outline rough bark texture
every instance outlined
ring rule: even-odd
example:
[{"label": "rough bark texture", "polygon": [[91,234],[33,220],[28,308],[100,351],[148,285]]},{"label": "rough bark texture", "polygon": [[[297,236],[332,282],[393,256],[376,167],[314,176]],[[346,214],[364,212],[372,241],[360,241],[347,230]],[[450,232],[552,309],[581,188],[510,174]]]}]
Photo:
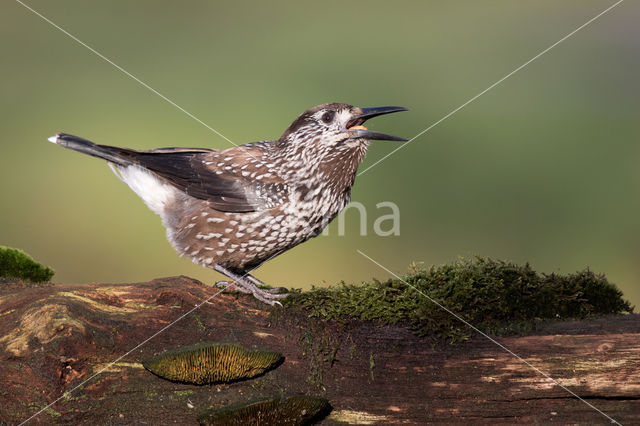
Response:
[{"label": "rough bark texture", "polygon": [[[330,400],[334,410],[322,423],[387,424],[460,423],[605,423],[608,419],[484,337],[478,336],[467,342],[452,346],[417,337],[401,326],[380,327],[374,323],[328,324],[289,313],[283,308],[270,309],[248,297],[220,293],[158,335],[153,335],[219,291],[187,277],[175,277],[134,284],[101,284],[29,286],[18,283],[0,283],[0,355],[3,361],[0,376],[0,421],[14,425],[25,420],[67,392],[66,396],[29,421],[33,424],[193,424],[206,409],[268,396],[302,394],[324,396]],[[501,337],[496,340],[622,424],[640,424],[640,315],[626,315],[593,320],[549,323],[531,337]],[[263,348],[283,352],[286,361],[279,368],[253,380],[229,384],[196,386],[165,381],[143,369],[139,361],[166,350],[200,341],[236,342],[247,348]]]}]

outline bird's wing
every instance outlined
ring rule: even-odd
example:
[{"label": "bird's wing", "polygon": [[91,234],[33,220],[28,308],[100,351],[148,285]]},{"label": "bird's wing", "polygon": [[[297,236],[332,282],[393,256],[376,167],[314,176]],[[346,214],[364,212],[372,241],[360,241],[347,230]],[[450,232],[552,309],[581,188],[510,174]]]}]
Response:
[{"label": "bird's wing", "polygon": [[271,169],[272,165],[263,159],[264,153],[270,149],[269,142],[259,142],[238,146],[222,151],[200,148],[162,148],[146,151],[139,151],[105,145],[100,145],[79,137],[62,133],[52,138],[54,142],[66,148],[104,159],[121,167],[138,166],[150,171],[174,186],[195,198],[206,200],[213,209],[225,212],[249,212],[273,207],[283,202],[288,195],[288,187],[280,177]]},{"label": "bird's wing", "polygon": [[263,154],[262,150],[249,146],[240,146],[223,151],[178,149],[163,149],[134,153],[133,157],[135,163],[151,171],[165,179],[169,183],[193,197],[207,201],[213,209],[225,212],[249,212],[273,207],[283,202],[288,195],[288,187],[280,177],[275,174],[261,158]]}]

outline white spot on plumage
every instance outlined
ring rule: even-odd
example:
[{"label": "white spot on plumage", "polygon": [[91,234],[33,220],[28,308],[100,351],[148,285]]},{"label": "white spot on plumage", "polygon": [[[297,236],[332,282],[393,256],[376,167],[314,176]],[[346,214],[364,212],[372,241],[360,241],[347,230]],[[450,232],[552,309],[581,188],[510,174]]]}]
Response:
[{"label": "white spot on plumage", "polygon": [[194,237],[197,239],[209,240],[213,238],[218,238],[222,236],[222,234],[218,233],[210,233],[206,235],[202,234],[198,234]]}]

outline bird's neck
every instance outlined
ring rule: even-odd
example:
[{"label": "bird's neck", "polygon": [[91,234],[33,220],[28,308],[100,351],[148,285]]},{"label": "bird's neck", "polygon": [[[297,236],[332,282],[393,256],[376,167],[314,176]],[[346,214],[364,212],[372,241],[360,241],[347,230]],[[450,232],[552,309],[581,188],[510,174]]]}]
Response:
[{"label": "bird's neck", "polygon": [[369,141],[362,140],[349,146],[342,146],[337,148],[311,149],[303,146],[295,147],[283,156],[288,159],[280,163],[284,165],[284,169],[281,175],[287,181],[309,186],[319,186],[334,193],[348,192],[353,184],[358,166],[364,158],[369,145]]},{"label": "bird's neck", "polygon": [[329,187],[335,191],[349,191],[355,180],[357,170],[359,165],[365,157],[367,149],[369,145],[369,141],[363,141],[361,144],[327,157],[319,164],[318,171],[328,183]]}]

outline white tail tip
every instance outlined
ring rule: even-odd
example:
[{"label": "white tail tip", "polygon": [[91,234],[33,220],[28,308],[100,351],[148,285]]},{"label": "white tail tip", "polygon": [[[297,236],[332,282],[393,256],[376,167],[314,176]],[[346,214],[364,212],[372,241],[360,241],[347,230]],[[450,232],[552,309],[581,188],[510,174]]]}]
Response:
[{"label": "white tail tip", "polygon": [[53,143],[57,143],[57,135],[55,136],[49,137],[48,140],[49,141]]}]

